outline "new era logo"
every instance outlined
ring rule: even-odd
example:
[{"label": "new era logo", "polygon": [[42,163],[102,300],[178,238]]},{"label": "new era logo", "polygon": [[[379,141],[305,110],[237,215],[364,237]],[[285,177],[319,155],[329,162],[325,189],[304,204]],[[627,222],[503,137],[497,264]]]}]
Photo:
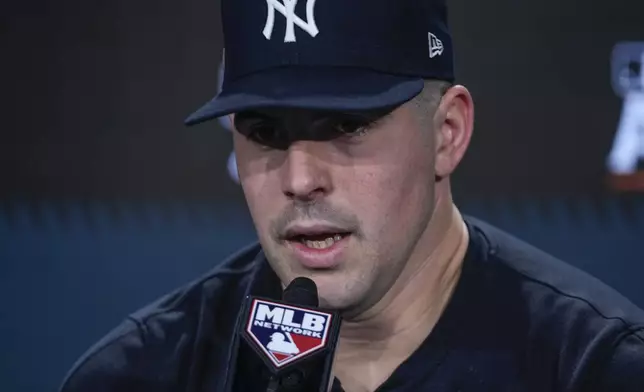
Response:
[{"label": "new era logo", "polygon": [[429,47],[429,54],[430,58],[434,58],[435,57],[443,54],[444,49],[442,41],[435,36],[432,32],[428,33]]},{"label": "new era logo", "polygon": [[251,306],[250,316],[246,326],[246,331],[251,338],[276,367],[280,368],[294,361],[312,354],[325,347],[331,323],[331,314],[311,310],[260,299],[254,299]]}]

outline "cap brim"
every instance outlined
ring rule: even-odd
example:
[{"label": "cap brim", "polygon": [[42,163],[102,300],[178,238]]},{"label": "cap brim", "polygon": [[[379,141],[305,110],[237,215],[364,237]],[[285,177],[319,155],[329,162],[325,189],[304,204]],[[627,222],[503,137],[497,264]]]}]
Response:
[{"label": "cap brim", "polygon": [[253,73],[241,79],[227,84],[221,93],[191,115],[185,121],[185,125],[193,125],[229,114],[246,110],[274,107],[285,107],[320,110],[353,111],[376,109],[398,106],[418,95],[423,90],[423,79],[387,74],[363,69],[351,68],[284,67]]}]

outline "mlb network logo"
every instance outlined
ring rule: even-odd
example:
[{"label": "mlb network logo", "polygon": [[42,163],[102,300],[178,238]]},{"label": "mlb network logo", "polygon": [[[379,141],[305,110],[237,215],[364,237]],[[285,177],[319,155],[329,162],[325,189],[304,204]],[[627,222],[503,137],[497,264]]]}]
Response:
[{"label": "mlb network logo", "polygon": [[308,356],[326,347],[332,319],[332,314],[261,299],[253,299],[250,308],[250,315],[246,325],[246,331],[247,335],[265,355],[277,369],[282,368],[288,364]]}]

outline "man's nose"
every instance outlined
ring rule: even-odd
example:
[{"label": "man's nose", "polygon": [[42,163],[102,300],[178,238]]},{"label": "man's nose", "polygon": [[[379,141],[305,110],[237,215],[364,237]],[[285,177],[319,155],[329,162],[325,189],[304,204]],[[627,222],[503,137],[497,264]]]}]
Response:
[{"label": "man's nose", "polygon": [[301,141],[292,144],[286,152],[286,156],[282,168],[282,186],[283,192],[288,198],[304,201],[310,201],[326,195],[332,191],[332,183],[328,163],[324,161],[323,156],[324,142]]}]

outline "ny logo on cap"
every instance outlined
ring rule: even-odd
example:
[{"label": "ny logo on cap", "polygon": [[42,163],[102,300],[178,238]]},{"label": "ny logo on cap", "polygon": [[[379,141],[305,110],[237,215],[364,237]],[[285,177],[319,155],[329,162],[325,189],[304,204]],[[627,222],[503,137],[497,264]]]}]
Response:
[{"label": "ny logo on cap", "polygon": [[315,0],[307,0],[306,9],[306,16],[307,20],[305,21],[295,14],[295,10],[298,0],[273,0],[266,0],[268,8],[268,12],[265,26],[263,32],[266,39],[270,41],[273,30],[275,19],[275,12],[276,10],[286,18],[286,28],[284,42],[296,42],[294,27],[296,25],[306,32],[313,38],[319,33],[314,17],[314,10]]}]

